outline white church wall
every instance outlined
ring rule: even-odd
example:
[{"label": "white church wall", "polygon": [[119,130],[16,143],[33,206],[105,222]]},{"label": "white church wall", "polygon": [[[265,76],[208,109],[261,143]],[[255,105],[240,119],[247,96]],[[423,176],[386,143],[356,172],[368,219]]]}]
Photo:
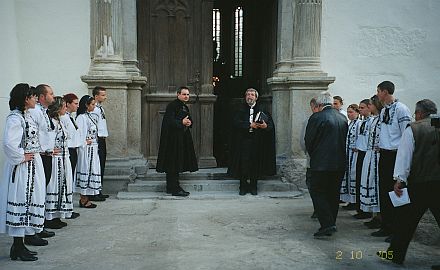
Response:
[{"label": "white church wall", "polygon": [[336,77],[335,83],[330,86],[331,94],[343,96],[345,109],[350,103],[355,103],[376,93],[376,87],[382,80],[389,80],[394,82],[396,86],[395,96],[407,105],[412,112],[415,106],[415,102],[424,98],[432,99],[440,108],[440,54],[438,50],[440,46],[440,29],[437,24],[440,19],[440,1],[430,0],[423,1],[407,0],[323,0],[322,48],[321,57],[323,70]]},{"label": "white church wall", "polygon": [[[69,92],[75,92],[80,97],[88,92],[86,84],[81,81],[80,76],[87,75],[90,61],[90,4],[89,0],[7,0],[1,0],[0,5],[0,33],[2,42],[0,44],[0,126],[4,128],[5,118],[9,110],[8,105],[9,93],[13,86],[20,82],[26,82],[35,86],[41,83],[45,83],[52,86],[56,95],[62,95]],[[0,166],[3,166],[4,156],[3,151],[0,151]],[[3,132],[0,133],[1,141],[3,138]]]},{"label": "white church wall", "polygon": [[[0,34],[2,42],[0,44],[0,63],[1,67],[0,78],[0,124],[1,128],[0,137],[1,142],[3,139],[3,130],[6,115],[9,111],[9,107],[8,103],[9,99],[9,92],[16,83],[20,81],[20,76],[19,53],[17,43],[17,36],[15,16],[15,8],[13,0],[4,0],[0,2]],[[4,156],[2,149],[0,152],[0,168],[3,168]]]}]

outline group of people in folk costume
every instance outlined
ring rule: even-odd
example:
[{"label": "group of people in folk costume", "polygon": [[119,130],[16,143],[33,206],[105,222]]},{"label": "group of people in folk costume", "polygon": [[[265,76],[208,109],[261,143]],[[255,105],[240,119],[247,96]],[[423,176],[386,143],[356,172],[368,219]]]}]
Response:
[{"label": "group of people in folk costume", "polygon": [[[378,94],[368,99],[362,100],[359,105],[355,104],[348,105],[347,114],[350,122],[346,140],[347,168],[341,184],[340,197],[341,201],[349,203],[342,208],[358,211],[353,217],[360,219],[374,218],[364,223],[368,228],[381,230],[372,233],[373,236],[389,236],[385,241],[390,242],[392,238],[392,212],[393,207],[388,196],[388,192],[393,190],[392,185],[393,181],[392,176],[394,165],[395,156],[401,135],[406,127],[411,121],[411,114],[406,106],[393,97],[394,86],[389,80],[378,85]],[[384,158],[391,154],[390,160]]]},{"label": "group of people in folk costume", "polygon": [[102,102],[106,100],[105,89],[97,86],[93,93],[94,97],[85,94],[78,103],[78,97],[72,93],[62,96],[54,96],[52,88],[44,83],[35,88],[23,82],[15,86],[10,93],[10,112],[6,119],[4,133],[3,146],[6,159],[3,176],[0,182],[0,233],[6,233],[14,238],[9,255],[12,260],[34,261],[38,259],[37,252],[29,250],[25,245],[44,246],[49,242],[45,239],[56,234],[45,229],[60,229],[68,224],[60,219],[76,219],[80,214],[73,211],[73,194],[75,190],[80,193],[79,207],[94,208],[98,206],[90,201],[103,201],[109,196],[101,194],[103,169],[101,165],[105,160],[105,152],[98,153],[98,144],[100,131],[103,135],[104,145],[100,148],[105,150],[105,138],[108,134],[103,108],[96,108],[96,100]]}]

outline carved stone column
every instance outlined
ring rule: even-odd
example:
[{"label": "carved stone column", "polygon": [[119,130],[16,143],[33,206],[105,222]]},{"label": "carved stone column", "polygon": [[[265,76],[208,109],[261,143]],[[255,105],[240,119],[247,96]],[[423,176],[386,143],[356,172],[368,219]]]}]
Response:
[{"label": "carved stone column", "polygon": [[[282,162],[284,157],[304,159],[304,153],[300,147],[301,132],[305,121],[310,114],[309,100],[320,92],[328,89],[328,85],[334,81],[335,77],[329,77],[321,70],[320,61],[321,28],[322,8],[322,0],[279,0],[279,23],[278,62],[272,78],[267,81],[273,92],[273,114],[275,123],[287,127],[288,131],[277,130],[277,151],[278,161]],[[291,47],[285,45],[288,40],[292,43]],[[292,28],[285,26],[292,23]],[[290,14],[285,10],[291,10]],[[285,35],[291,35],[290,39]],[[291,49],[291,55],[287,50]]]},{"label": "carved stone column", "polygon": [[320,63],[321,31],[322,9],[322,0],[296,0],[294,16],[294,23],[293,58],[294,72],[304,72],[308,77],[314,74],[320,76],[324,75],[321,70]]},{"label": "carved stone column", "polygon": [[90,46],[91,62],[89,72],[80,78],[87,84],[90,91],[97,85],[105,87],[107,91],[107,100],[103,105],[106,112],[109,135],[107,139],[107,150],[108,154],[104,187],[107,192],[120,190],[133,175],[135,165],[144,164],[141,153],[141,117],[142,87],[146,82],[146,78],[141,76],[137,66],[136,13],[136,0],[91,0],[91,39]]}]

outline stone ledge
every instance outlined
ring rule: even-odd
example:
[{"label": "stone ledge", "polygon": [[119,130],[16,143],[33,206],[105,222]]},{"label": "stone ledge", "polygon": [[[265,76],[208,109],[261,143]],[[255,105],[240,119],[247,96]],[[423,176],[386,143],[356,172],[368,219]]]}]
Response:
[{"label": "stone ledge", "polygon": [[226,199],[235,200],[267,199],[267,198],[280,199],[287,199],[302,198],[303,194],[298,191],[291,191],[289,192],[261,192],[255,196],[248,194],[244,196],[238,195],[238,192],[195,192],[191,193],[188,197],[179,197],[170,195],[163,192],[119,192],[116,197],[121,200],[142,200],[147,199],[170,200],[222,200]]}]

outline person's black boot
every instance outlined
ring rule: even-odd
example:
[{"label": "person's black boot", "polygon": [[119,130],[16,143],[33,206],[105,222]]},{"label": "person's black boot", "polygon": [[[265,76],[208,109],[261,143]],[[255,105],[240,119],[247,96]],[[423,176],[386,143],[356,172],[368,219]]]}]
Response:
[{"label": "person's black boot", "polygon": [[255,195],[259,194],[257,192],[257,180],[255,179],[251,179],[250,182],[250,187],[249,189],[251,194],[255,196]]},{"label": "person's black boot", "polygon": [[31,254],[31,252],[24,247],[23,238],[21,237],[14,237],[14,242],[10,250],[10,256],[11,260],[17,260],[18,258],[23,261],[34,261],[38,260],[38,258]]},{"label": "person's black boot", "polygon": [[55,233],[51,231],[47,231],[44,227],[43,230],[39,233],[37,233],[40,238],[49,238],[55,236]]},{"label": "person's black boot", "polygon": [[48,245],[48,241],[39,237],[36,233],[35,235],[26,235],[24,239],[24,243],[27,245],[36,246],[44,246]]},{"label": "person's black boot", "polygon": [[239,194],[239,195],[243,196],[244,194],[245,196],[248,191],[248,184],[247,180],[243,179],[240,179]]}]

